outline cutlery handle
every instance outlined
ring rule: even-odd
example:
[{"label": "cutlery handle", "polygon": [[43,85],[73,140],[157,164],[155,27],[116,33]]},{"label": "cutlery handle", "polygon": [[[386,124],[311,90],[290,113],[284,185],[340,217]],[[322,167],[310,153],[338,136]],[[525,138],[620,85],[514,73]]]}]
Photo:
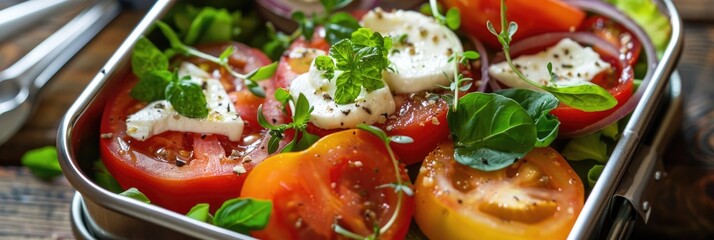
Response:
[{"label": "cutlery handle", "polygon": [[96,0],[91,7],[83,11],[60,29],[34,48],[27,54],[3,72],[5,78],[14,78],[24,88],[29,89],[32,96],[70,59],[103,28],[118,14],[120,8],[117,0]]},{"label": "cutlery handle", "polygon": [[0,33],[0,42],[30,27],[40,21],[45,19],[49,16],[67,9],[81,2],[82,1],[70,0],[32,0],[20,3],[4,9],[0,11]]}]

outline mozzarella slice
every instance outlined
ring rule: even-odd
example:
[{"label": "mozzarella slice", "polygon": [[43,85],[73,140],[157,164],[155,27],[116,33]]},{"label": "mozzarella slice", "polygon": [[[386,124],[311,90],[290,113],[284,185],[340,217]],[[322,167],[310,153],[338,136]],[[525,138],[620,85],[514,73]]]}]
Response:
[{"label": "mozzarella slice", "polygon": [[209,74],[192,64],[188,63],[183,63],[179,71],[179,75],[190,76],[192,80],[200,84],[205,84],[204,93],[206,97],[209,113],[207,117],[202,119],[189,118],[181,115],[175,111],[171,103],[166,100],[154,101],[141,110],[129,116],[126,121],[128,135],[135,139],[142,141],[163,132],[168,131],[190,132],[204,134],[214,134],[225,135],[232,141],[240,141],[244,126],[244,122],[237,113],[235,108],[222,84],[219,80],[210,78]]},{"label": "mozzarella slice", "polygon": [[[323,77],[324,71],[317,70],[313,62],[309,71],[299,76],[291,83],[290,92],[293,98],[297,100],[300,93],[304,94],[310,104],[314,109],[311,114],[309,121],[318,127],[324,129],[354,128],[361,123],[372,124],[386,121],[386,117],[390,115],[394,112],[396,107],[392,95],[388,86],[369,92],[367,92],[363,87],[355,103],[349,104],[338,104],[333,101],[336,88],[336,79],[327,79]],[[342,71],[336,71],[335,76],[339,75]]]},{"label": "mozzarella slice", "polygon": [[[417,12],[398,10],[391,12],[386,12],[378,8],[367,13],[363,18],[361,23],[365,27],[382,34],[391,36],[394,42],[393,47],[388,56],[395,71],[384,71],[383,78],[394,93],[410,93],[439,88],[439,85],[448,86],[453,75],[455,66],[453,62],[449,63],[448,59],[455,52],[463,52],[463,47],[455,34],[444,26],[438,23],[432,18]],[[399,41],[405,35],[405,44]],[[448,41],[452,38],[456,41]],[[449,79],[444,76],[445,72]]]},{"label": "mozzarella slice", "polygon": [[[547,86],[554,85],[550,80],[550,76],[547,69],[547,64],[552,63],[553,71],[558,77],[555,84],[559,86],[564,86],[579,85],[585,82],[591,81],[593,77],[605,71],[612,70],[611,65],[600,58],[599,54],[589,47],[584,47],[569,38],[565,38],[560,41],[556,45],[536,54],[521,56],[513,60],[514,65],[528,78],[540,84]],[[490,65],[489,70],[490,75],[504,84],[514,88],[524,88],[538,91],[542,90],[529,84],[517,76],[506,62]]]}]

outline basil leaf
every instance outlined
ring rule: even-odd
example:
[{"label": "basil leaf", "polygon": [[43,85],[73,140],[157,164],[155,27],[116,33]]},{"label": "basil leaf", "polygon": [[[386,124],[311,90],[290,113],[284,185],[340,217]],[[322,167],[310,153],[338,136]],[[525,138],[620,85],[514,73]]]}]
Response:
[{"label": "basil leaf", "polygon": [[460,11],[456,8],[452,8],[447,11],[446,16],[446,24],[449,28],[453,30],[457,30],[460,27],[461,23],[461,16]]},{"label": "basil leaf", "polygon": [[326,79],[330,80],[335,77],[334,76],[335,64],[331,58],[323,55],[324,56],[319,56],[313,61],[315,61],[315,65],[318,70],[325,71],[323,75]]},{"label": "basil leaf", "polygon": [[560,87],[542,86],[543,89],[551,93],[563,103],[569,106],[585,112],[592,112],[609,110],[616,106],[619,102],[607,91],[598,85],[588,82],[586,82],[581,85]]},{"label": "basil leaf", "polygon": [[166,93],[165,91],[166,98],[177,112],[182,115],[191,118],[205,118],[208,114],[208,110],[206,98],[202,90],[201,86],[189,80],[184,79],[170,82],[166,88]]},{"label": "basil leaf", "polygon": [[119,184],[116,180],[108,171],[101,160],[99,160],[94,162],[94,179],[97,184],[103,188],[111,192],[118,193],[122,192],[123,190]]},{"label": "basil leaf", "polygon": [[167,86],[171,81],[174,74],[166,70],[159,70],[146,73],[140,77],[140,81],[134,86],[130,92],[131,96],[136,99],[145,102],[151,102],[166,99],[165,94],[165,90]]},{"label": "basil leaf", "polygon": [[119,195],[133,199],[147,204],[151,203],[149,199],[142,193],[136,188],[132,187],[123,192],[119,193]]},{"label": "basil leaf", "polygon": [[249,80],[258,81],[268,79],[272,77],[275,73],[278,65],[277,62],[274,62],[268,65],[264,66],[263,66],[253,71],[247,75],[247,76]]},{"label": "basil leaf", "polygon": [[338,104],[345,104],[352,103],[359,95],[361,91],[361,88],[355,81],[356,76],[354,76],[353,72],[349,71],[348,72],[344,72],[338,76],[336,80],[335,101]]},{"label": "basil leaf", "polygon": [[209,212],[209,204],[207,203],[199,203],[190,209],[186,216],[190,218],[198,220],[198,221],[210,223],[212,222],[212,218]]},{"label": "basil leaf", "polygon": [[160,70],[167,70],[169,65],[167,57],[149,40],[145,37],[141,36],[138,40],[134,47],[131,59],[132,70],[135,75],[140,77],[150,72]]},{"label": "basil leaf", "polygon": [[337,68],[342,70],[343,69],[349,69],[351,65],[353,65],[354,50],[352,47],[352,42],[348,39],[343,39],[332,46],[329,51],[330,56],[335,59]]},{"label": "basil leaf", "polygon": [[324,25],[325,29],[325,38],[330,44],[334,44],[343,39],[350,38],[353,32],[360,28],[359,22],[351,15],[342,11],[331,16]]},{"label": "basil leaf", "polygon": [[470,93],[461,98],[458,102],[457,111],[449,111],[447,118],[450,129],[454,136],[456,150],[455,155],[456,161],[476,169],[487,171],[495,171],[509,166],[518,158],[525,156],[533,147],[536,141],[536,128],[533,120],[528,113],[516,101],[496,94],[476,93]]},{"label": "basil leaf", "polygon": [[595,165],[588,171],[587,178],[588,183],[591,189],[595,185],[605,167],[604,165]]},{"label": "basil leaf", "polygon": [[230,13],[225,9],[217,9],[210,7],[204,7],[193,20],[184,38],[183,44],[188,45],[194,45],[203,42],[210,42],[227,41],[231,40],[232,27],[233,19]]},{"label": "basil leaf", "polygon": [[267,225],[272,209],[272,202],[268,201],[252,199],[245,199],[237,198],[226,201],[216,212],[213,221],[214,225],[245,234],[249,234],[249,231],[262,229]]},{"label": "basil leaf", "polygon": [[607,150],[607,145],[601,138],[601,132],[597,132],[595,133],[575,138],[568,142],[561,154],[567,159],[571,161],[575,161],[584,160],[588,159],[595,160],[601,163],[605,163],[608,159]]},{"label": "basil leaf", "polygon": [[600,131],[602,131],[602,135],[611,139],[615,141],[619,140],[620,136],[618,122],[614,122],[614,123],[609,125],[603,129]]},{"label": "basil leaf", "polygon": [[559,100],[552,95],[547,93],[538,92],[526,89],[507,89],[499,91],[495,93],[514,100],[522,106],[535,121],[537,136],[535,147],[544,147],[549,146],[552,141],[557,137],[560,123],[558,119],[549,113],[559,105]]},{"label": "basil leaf", "polygon": [[22,165],[28,168],[33,175],[43,180],[50,180],[55,177],[62,175],[62,171],[58,161],[57,153],[57,149],[53,146],[44,147],[27,151],[22,157],[21,160]]}]

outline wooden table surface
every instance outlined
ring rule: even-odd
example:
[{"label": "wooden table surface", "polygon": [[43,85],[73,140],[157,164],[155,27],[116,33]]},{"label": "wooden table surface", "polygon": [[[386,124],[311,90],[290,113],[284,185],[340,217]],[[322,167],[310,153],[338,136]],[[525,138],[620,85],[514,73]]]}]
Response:
[{"label": "wooden table surface", "polygon": [[[683,121],[676,126],[679,130],[667,151],[665,160],[669,176],[662,184],[661,200],[656,198],[650,226],[638,226],[637,233],[661,237],[666,236],[677,238],[707,238],[714,234],[714,77],[714,22],[710,22],[712,0],[677,0],[684,17],[696,20],[685,22],[685,49],[678,68],[683,80],[684,104]],[[0,166],[0,184],[0,239],[72,239],[69,217],[69,203],[74,192],[71,186],[62,178],[49,182],[42,182],[29,175],[26,169],[16,166],[22,154],[28,150],[54,144],[59,120],[87,83],[97,72],[142,16],[142,11],[124,11],[85,48],[57,74],[41,93],[37,111],[20,131],[6,143],[0,146]],[[60,26],[67,17],[59,16],[49,20],[29,33],[0,44],[0,69],[7,67]]]}]

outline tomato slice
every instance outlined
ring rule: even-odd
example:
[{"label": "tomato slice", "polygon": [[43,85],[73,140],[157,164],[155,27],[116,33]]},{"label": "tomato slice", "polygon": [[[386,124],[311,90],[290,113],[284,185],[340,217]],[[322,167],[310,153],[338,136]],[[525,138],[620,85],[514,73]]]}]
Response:
[{"label": "tomato slice", "polygon": [[310,49],[317,49],[325,52],[326,54],[329,50],[329,44],[324,37],[324,28],[317,28],[310,42],[302,37],[295,40],[286,51],[285,55],[281,56],[275,76],[275,86],[282,88],[289,89],[291,82],[301,74],[306,73],[309,69],[310,65],[316,56],[313,54],[305,54],[291,55],[290,53],[299,48]]},{"label": "tomato slice", "polygon": [[[225,76],[221,80],[231,96],[239,96],[234,99],[238,112],[246,123],[243,139],[238,142],[231,142],[224,136],[169,131],[149,138],[144,141],[138,141],[126,135],[126,117],[142,108],[146,105],[131,98],[129,92],[138,80],[135,76],[128,74],[121,89],[116,90],[116,95],[107,103],[102,119],[100,131],[110,137],[100,139],[100,150],[103,163],[123,188],[136,187],[142,192],[155,204],[180,213],[185,213],[195,204],[205,202],[210,204],[213,210],[217,209],[225,200],[239,196],[240,190],[246,174],[236,174],[233,169],[238,165],[242,165],[247,172],[267,157],[266,146],[268,134],[262,130],[254,119],[257,114],[256,110],[259,104],[279,106],[278,102],[272,97],[274,89],[272,81],[264,81],[259,84],[269,93],[265,99],[249,97],[242,81]],[[230,56],[229,61],[236,71],[247,72],[271,62],[262,52],[238,43],[231,43],[237,50]],[[229,44],[216,44],[199,47],[199,50],[218,56]],[[286,117],[278,108],[264,108],[264,114],[270,118],[284,123]],[[216,69],[216,66],[194,59],[185,59],[209,70]]]},{"label": "tomato slice", "polygon": [[[575,29],[580,26],[585,17],[585,12],[562,1],[558,0],[542,0],[538,1],[528,0],[506,0],[507,8],[507,16],[510,21],[515,21],[518,25],[518,31],[514,37],[514,41],[542,33],[551,32],[563,32]],[[500,0],[445,0],[441,2],[448,8],[455,7],[461,10],[461,21],[464,31],[471,35],[476,37],[492,47],[501,47],[495,36],[489,32],[486,26],[487,21],[491,21],[496,30],[500,30]]]},{"label": "tomato slice", "polygon": [[[382,188],[378,186],[396,182],[396,176],[386,148],[380,139],[367,132],[355,129],[343,131],[326,136],[305,151],[279,154],[266,159],[249,174],[241,193],[241,197],[272,200],[273,207],[268,225],[264,230],[253,232],[254,236],[263,239],[334,239],[339,238],[332,228],[334,222],[350,231],[365,236],[371,235],[375,226],[384,226],[395,211],[398,197],[393,188]],[[403,203],[395,222],[380,238],[387,239],[403,239],[408,229],[414,206],[413,197],[403,196]],[[402,181],[410,182],[403,167],[399,167]]]},{"label": "tomato slice", "polygon": [[480,171],[458,163],[453,159],[454,149],[452,142],[443,142],[425,159],[415,184],[416,191],[415,195],[416,205],[415,220],[425,234],[432,239],[565,239],[583,206],[584,196],[584,188],[580,179],[558,152],[550,148],[537,148],[510,167],[494,172]]},{"label": "tomato slice", "polygon": [[632,67],[636,64],[639,58],[642,49],[642,45],[635,36],[622,25],[612,20],[602,16],[591,16],[585,20],[581,27],[581,30],[592,32],[599,37],[607,41],[611,44],[619,49],[621,54],[620,58],[625,59]]}]

